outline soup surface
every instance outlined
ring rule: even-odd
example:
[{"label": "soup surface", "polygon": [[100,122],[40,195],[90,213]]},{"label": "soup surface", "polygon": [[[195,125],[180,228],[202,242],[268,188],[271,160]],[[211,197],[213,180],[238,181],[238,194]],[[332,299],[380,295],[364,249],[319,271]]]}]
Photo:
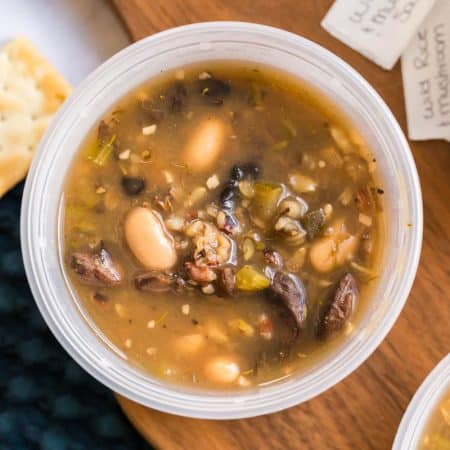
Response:
[{"label": "soup surface", "polygon": [[447,391],[443,396],[435,410],[433,412],[429,420],[419,446],[418,450],[450,450],[450,391]]},{"label": "soup surface", "polygon": [[364,307],[379,270],[377,264],[381,240],[381,189],[373,179],[376,163],[362,138],[343,118],[340,112],[299,81],[272,69],[242,63],[216,62],[163,74],[128,95],[101,120],[81,148],[70,169],[64,193],[64,251],[67,274],[84,307],[102,335],[133,363],[163,380],[196,387],[220,389],[257,386],[289,376],[301,367],[306,367],[352,330],[357,311]]}]

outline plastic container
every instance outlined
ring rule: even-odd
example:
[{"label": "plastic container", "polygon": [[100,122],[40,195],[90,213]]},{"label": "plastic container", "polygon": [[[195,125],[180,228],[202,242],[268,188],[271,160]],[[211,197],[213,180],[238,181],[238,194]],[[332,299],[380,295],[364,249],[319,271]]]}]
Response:
[{"label": "plastic container", "polygon": [[[370,85],[348,65],[327,50],[301,37],[278,29],[254,24],[234,22],[210,22],[172,29],[147,38],[123,50],[94,71],[76,90],[61,109],[42,140],[28,176],[23,199],[21,230],[23,256],[29,282],[40,311],[59,342],[78,363],[102,383],[121,394],[144,405],[167,412],[194,417],[223,419],[255,416],[280,410],[310,399],[336,384],[359,366],[377,347],[392,327],[406,300],[415,276],[421,248],[422,230],[422,208],[420,187],[415,165],[406,140],[398,124],[385,104]],[[389,228],[384,255],[384,269],[372,301],[353,333],[327,356],[304,373],[298,374],[276,384],[245,392],[210,393],[175,388],[150,377],[128,363],[99,338],[100,333],[77,306],[76,297],[64,275],[62,263],[60,209],[64,176],[81,141],[106,110],[127,92],[161,71],[200,61],[220,59],[254,61],[283,69],[313,85],[334,102],[347,114],[370,144],[377,159],[385,191],[385,210]]]},{"label": "plastic container", "polygon": [[409,404],[398,429],[393,446],[393,450],[414,450],[418,447],[428,421],[430,419],[443,395],[450,389],[450,352],[430,373],[419,388]]}]

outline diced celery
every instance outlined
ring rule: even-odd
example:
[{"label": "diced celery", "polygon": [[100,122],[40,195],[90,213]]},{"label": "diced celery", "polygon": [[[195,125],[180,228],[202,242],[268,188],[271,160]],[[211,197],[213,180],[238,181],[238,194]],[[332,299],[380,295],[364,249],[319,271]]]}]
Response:
[{"label": "diced celery", "polygon": [[270,280],[264,275],[256,269],[249,265],[245,265],[237,272],[236,277],[236,286],[238,290],[247,291],[257,291],[265,289],[270,286]]},{"label": "diced celery", "polygon": [[255,192],[250,209],[252,220],[259,226],[263,228],[266,226],[267,222],[272,219],[276,212],[279,201],[283,191],[282,186],[278,184],[261,182],[254,182],[254,192]]},{"label": "diced celery", "polygon": [[104,166],[108,161],[113,151],[113,144],[117,136],[114,134],[107,143],[101,146],[96,142],[94,147],[88,151],[88,159],[92,160],[96,164],[100,166]]}]

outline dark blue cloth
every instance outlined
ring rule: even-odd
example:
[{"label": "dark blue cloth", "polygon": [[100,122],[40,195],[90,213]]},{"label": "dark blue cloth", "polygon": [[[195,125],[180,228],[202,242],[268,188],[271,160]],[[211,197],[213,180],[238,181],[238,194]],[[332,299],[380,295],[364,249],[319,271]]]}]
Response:
[{"label": "dark blue cloth", "polygon": [[111,450],[150,449],[125,418],[110,391],[81,369],[65,352],[54,338],[41,317],[34,302],[25,277],[20,249],[19,218],[22,184],[0,199],[0,450],[89,450],[104,449]]}]

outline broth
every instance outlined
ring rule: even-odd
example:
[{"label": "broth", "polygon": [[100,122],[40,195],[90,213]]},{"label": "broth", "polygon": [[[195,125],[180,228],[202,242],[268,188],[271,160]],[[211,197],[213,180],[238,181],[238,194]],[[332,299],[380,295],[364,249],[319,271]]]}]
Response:
[{"label": "broth", "polygon": [[152,375],[169,382],[214,389],[251,387],[279,380],[310,364],[351,331],[357,312],[365,307],[380,269],[378,261],[382,245],[380,196],[384,193],[374,180],[376,164],[364,140],[334,107],[309,88],[280,71],[247,63],[216,62],[197,65],[162,74],[128,95],[109,112],[87,138],[70,167],[64,193],[64,247],[66,271],[82,305],[102,334],[129,360]]},{"label": "broth", "polygon": [[434,410],[427,424],[418,448],[420,450],[450,450],[450,391],[447,391],[440,400],[438,405]]}]

